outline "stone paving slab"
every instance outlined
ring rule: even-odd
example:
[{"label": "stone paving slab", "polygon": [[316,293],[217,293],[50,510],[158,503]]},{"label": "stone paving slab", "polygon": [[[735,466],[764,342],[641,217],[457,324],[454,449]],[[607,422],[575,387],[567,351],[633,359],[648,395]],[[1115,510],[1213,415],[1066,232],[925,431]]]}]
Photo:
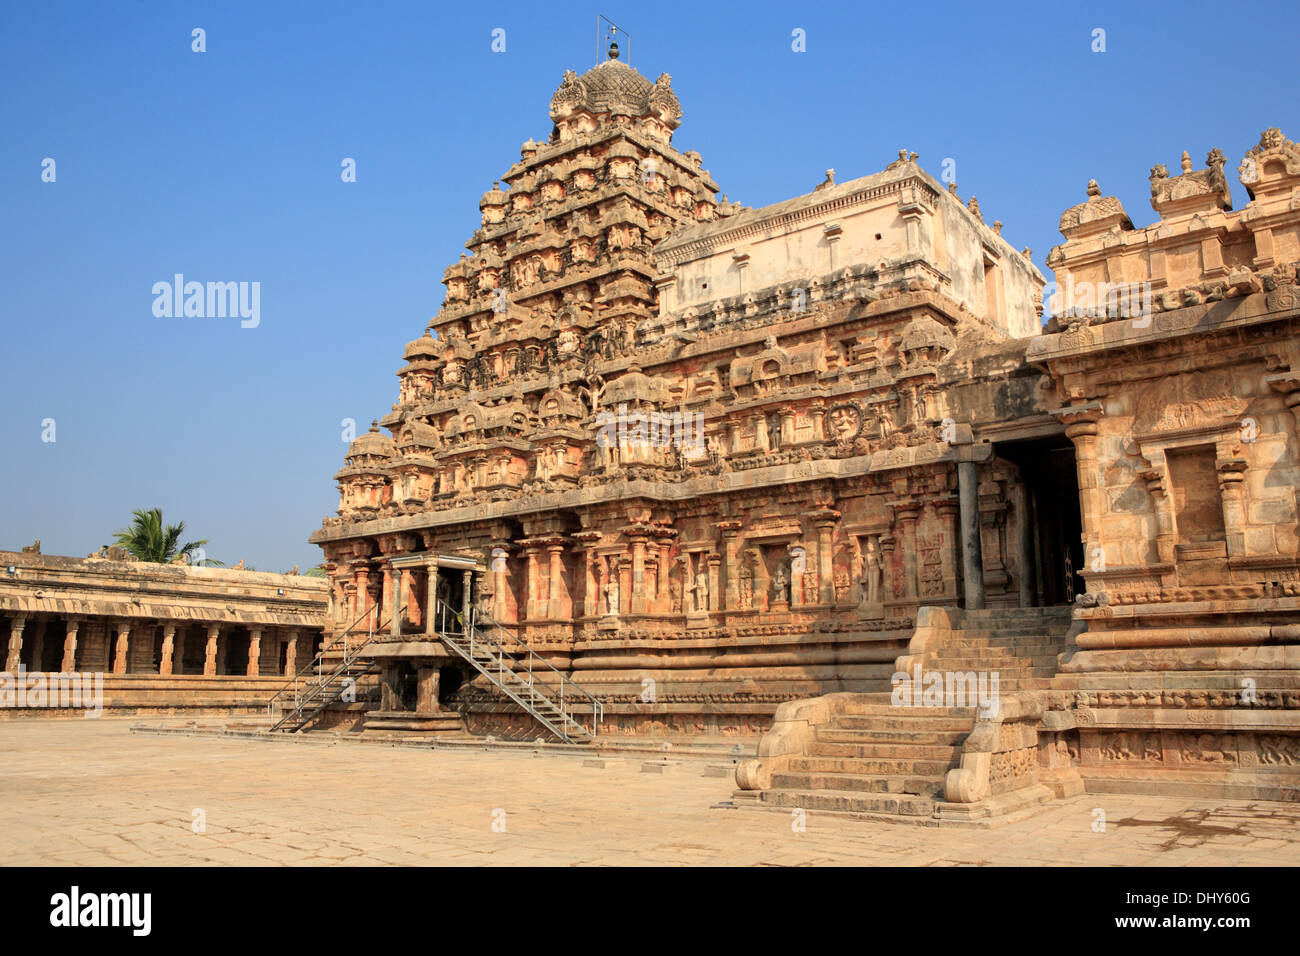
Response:
[{"label": "stone paving slab", "polygon": [[1109,794],[1082,795],[995,830],[918,827],[809,813],[801,819],[791,812],[713,809],[732,795],[733,781],[705,773],[714,760],[682,760],[652,774],[641,772],[641,759],[606,759],[604,767],[584,766],[584,757],[489,751],[432,751],[344,744],[312,746],[236,739],[133,734],[128,720],[34,720],[0,723],[0,859],[7,865],[798,865],[1300,865],[1300,806],[1279,803]]}]

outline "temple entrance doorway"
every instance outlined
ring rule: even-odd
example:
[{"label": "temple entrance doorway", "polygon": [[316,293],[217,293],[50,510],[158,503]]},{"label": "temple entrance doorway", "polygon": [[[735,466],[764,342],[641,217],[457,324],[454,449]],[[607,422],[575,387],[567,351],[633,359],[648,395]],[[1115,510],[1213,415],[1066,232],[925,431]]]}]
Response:
[{"label": "temple entrance doorway", "polygon": [[446,704],[449,700],[460,688],[464,681],[464,676],[460,668],[454,664],[440,667],[438,679],[438,701],[439,705]]},{"label": "temple entrance doorway", "polygon": [[997,455],[1018,466],[1025,485],[1031,528],[1032,555],[1030,564],[1033,580],[1031,589],[1037,606],[1071,605],[1076,595],[1083,593],[1085,585],[1082,574],[1084,555],[1076,458],[1072,442],[1061,433],[1029,440],[997,442]]},{"label": "temple entrance doorway", "polygon": [[464,573],[461,569],[438,567],[434,591],[436,602],[433,609],[435,626],[440,631],[458,632],[462,630],[461,617],[464,606]]}]

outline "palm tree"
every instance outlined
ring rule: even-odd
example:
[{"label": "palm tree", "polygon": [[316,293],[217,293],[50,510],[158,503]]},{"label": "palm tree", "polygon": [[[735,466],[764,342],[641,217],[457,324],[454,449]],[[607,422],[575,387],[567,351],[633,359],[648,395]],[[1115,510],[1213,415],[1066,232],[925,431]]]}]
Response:
[{"label": "palm tree", "polygon": [[[180,543],[184,530],[184,523],[164,526],[160,507],[146,510],[135,509],[132,522],[126,529],[115,532],[115,542],[140,561],[155,563],[169,563],[182,556],[189,559],[208,543],[206,539]],[[212,566],[219,566],[220,562],[206,559],[201,563]]]}]

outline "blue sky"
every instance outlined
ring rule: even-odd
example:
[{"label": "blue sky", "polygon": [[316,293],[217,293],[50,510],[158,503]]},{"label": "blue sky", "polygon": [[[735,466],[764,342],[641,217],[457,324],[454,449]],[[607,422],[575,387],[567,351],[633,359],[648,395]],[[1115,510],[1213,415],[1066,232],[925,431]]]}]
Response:
[{"label": "blue sky", "polygon": [[[986,221],[1003,220],[1005,237],[1043,267],[1062,209],[1082,200],[1090,176],[1122,200],[1138,226],[1151,221],[1147,172],[1158,161],[1174,171],[1185,148],[1199,166],[1213,145],[1226,151],[1236,206],[1246,202],[1234,167],[1267,125],[1298,135],[1294,3],[1258,3],[1241,10],[1210,4],[748,4],[606,3],[591,8],[528,4],[143,2],[9,4],[0,38],[0,251],[3,411],[0,415],[0,549],[42,539],[45,552],[82,555],[109,541],[135,507],[160,506],[220,559],[275,571],[320,560],[306,538],[338,504],[332,475],[342,463],[341,420],[352,417],[362,430],[394,402],[403,344],[421,334],[442,300],[441,275],[478,224],[478,197],[515,161],[522,141],[549,135],[548,102],[566,67],[581,71],[596,63],[595,13],[603,12],[631,33],[629,62],[650,78],[669,71],[686,114],[674,145],[698,151],[728,197],[756,207],[808,191],[834,166],[840,181],[880,170],[905,146],[937,177],[945,158],[955,159],[960,196],[978,195]],[[156,318],[151,287],[178,272],[196,280],[260,282],[260,326],[241,329],[239,319]],[[357,182],[341,182],[343,158],[356,159]],[[206,30],[206,53],[191,52],[193,28]],[[493,29],[505,29],[506,52],[491,52]],[[806,30],[806,52],[792,52],[792,30]],[[44,158],[55,159],[55,182],[41,182]],[[1105,30],[1106,52],[1091,52],[1096,28]],[[44,419],[54,419],[54,442],[42,441]]]}]

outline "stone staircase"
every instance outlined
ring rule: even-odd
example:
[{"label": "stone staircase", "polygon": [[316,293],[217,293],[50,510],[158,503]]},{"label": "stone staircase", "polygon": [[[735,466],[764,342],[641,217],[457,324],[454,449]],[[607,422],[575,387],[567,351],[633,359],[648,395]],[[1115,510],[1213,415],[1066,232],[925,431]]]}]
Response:
[{"label": "stone staircase", "polygon": [[[773,729],[760,742],[758,759],[738,767],[736,801],[762,806],[851,813],[855,815],[921,823],[963,816],[946,791],[947,772],[963,766],[962,755],[980,716],[978,706],[912,706],[896,703],[890,693],[836,694],[782,706]],[[924,672],[971,672],[998,675],[997,691],[1006,719],[1022,728],[1001,743],[987,736],[971,742],[976,752],[1016,748],[1032,762],[1036,719],[1024,699],[1042,697],[1028,692],[1046,689],[1056,672],[1058,655],[1067,649],[1071,624],[1070,607],[939,612],[930,616],[925,635],[896,665],[906,674],[919,665]],[[996,814],[1040,803],[1051,794],[1030,779],[1012,795],[996,789],[980,815]]]},{"label": "stone staircase", "polygon": [[844,713],[817,727],[803,755],[789,758],[784,768],[772,774],[772,787],[758,792],[758,801],[767,806],[898,816],[924,819],[934,815],[935,801],[943,797],[945,774],[959,763],[961,746],[974,726],[976,708],[905,708],[892,705],[889,693],[856,695]]},{"label": "stone staircase", "polygon": [[962,628],[926,655],[925,670],[973,672],[996,672],[999,676],[999,692],[1004,694],[1020,690],[1044,690],[1056,673],[1058,655],[1065,652],[1072,608],[1066,607],[994,609],[964,612]]}]

